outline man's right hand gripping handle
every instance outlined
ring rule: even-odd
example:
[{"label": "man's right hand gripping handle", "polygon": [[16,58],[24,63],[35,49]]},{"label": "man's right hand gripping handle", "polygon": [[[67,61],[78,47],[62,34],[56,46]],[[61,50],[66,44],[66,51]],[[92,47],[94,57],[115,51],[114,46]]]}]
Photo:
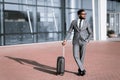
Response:
[{"label": "man's right hand gripping handle", "polygon": [[65,46],[67,42],[67,40],[64,40],[62,43],[63,46]]}]

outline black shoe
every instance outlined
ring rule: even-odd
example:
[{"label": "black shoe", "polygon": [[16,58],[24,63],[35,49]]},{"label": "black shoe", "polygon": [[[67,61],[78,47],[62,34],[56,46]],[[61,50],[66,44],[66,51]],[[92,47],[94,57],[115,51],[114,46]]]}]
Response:
[{"label": "black shoe", "polygon": [[86,74],[86,70],[81,71],[79,67],[78,72],[78,74],[76,75],[80,76],[84,76]]},{"label": "black shoe", "polygon": [[[81,72],[81,69],[79,67],[78,72]],[[86,72],[85,68],[84,71]]]},{"label": "black shoe", "polygon": [[80,75],[83,76],[86,74],[86,70],[84,70],[80,72]]}]

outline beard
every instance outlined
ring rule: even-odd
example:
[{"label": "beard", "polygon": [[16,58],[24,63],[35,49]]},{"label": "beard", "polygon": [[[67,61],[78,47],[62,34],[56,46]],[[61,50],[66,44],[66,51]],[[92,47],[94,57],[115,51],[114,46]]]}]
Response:
[{"label": "beard", "polygon": [[80,16],[79,19],[87,19],[84,17]]}]

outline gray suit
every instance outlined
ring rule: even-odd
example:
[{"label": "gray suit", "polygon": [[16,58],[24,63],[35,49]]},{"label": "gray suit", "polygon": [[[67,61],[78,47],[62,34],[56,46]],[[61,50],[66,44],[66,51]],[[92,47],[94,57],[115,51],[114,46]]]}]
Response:
[{"label": "gray suit", "polygon": [[90,26],[90,25],[85,19],[82,26],[82,27],[79,28],[78,24],[77,26],[77,20],[73,20],[71,24],[65,39],[66,41],[70,36],[72,31],[74,30],[74,34],[72,42],[73,44],[73,55],[77,64],[78,64],[78,67],[82,70],[84,70],[83,64],[84,60],[85,54],[86,43],[89,42],[90,38],[91,40],[92,32]]}]

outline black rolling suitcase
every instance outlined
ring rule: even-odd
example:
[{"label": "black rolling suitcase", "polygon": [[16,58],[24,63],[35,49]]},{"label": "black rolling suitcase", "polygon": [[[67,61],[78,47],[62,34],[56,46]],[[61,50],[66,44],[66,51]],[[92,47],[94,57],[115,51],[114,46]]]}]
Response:
[{"label": "black rolling suitcase", "polygon": [[65,67],[65,61],[64,54],[65,50],[64,52],[64,45],[63,48],[63,55],[58,57],[57,60],[57,65],[56,72],[57,70],[57,75],[64,75]]}]

